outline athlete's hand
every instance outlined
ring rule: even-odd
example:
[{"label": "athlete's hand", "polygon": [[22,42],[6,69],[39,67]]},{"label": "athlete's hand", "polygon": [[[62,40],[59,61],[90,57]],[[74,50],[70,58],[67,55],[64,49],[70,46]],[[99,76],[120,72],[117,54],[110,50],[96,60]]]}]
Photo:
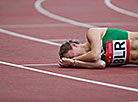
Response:
[{"label": "athlete's hand", "polygon": [[62,67],[66,67],[73,66],[74,60],[72,59],[67,58],[63,58],[59,60],[59,65]]}]

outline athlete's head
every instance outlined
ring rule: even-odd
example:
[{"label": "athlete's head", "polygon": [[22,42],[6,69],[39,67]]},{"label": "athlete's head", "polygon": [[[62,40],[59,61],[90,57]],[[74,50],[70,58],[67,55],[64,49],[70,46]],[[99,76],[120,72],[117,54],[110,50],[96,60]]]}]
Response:
[{"label": "athlete's head", "polygon": [[60,46],[59,54],[60,58],[66,57],[67,58],[72,58],[78,56],[82,54],[82,51],[79,45],[80,45],[78,41],[74,41],[70,40],[64,43]]}]

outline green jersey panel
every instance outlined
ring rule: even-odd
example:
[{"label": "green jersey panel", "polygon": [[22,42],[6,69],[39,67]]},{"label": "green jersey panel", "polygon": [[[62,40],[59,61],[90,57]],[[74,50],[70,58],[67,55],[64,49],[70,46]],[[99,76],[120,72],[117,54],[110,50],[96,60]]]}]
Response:
[{"label": "green jersey panel", "polygon": [[102,52],[101,59],[105,61],[106,55],[105,56],[106,48],[106,42],[112,40],[128,40],[128,32],[123,30],[111,28],[108,28],[102,40],[103,54]]}]

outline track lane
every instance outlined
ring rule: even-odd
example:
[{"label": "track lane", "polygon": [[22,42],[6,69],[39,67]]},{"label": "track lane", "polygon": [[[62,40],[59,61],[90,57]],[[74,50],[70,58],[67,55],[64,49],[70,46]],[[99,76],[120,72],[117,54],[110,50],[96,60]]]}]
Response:
[{"label": "track lane", "polygon": [[[126,91],[122,91],[118,90],[111,88],[103,88],[102,86],[92,85],[88,83],[83,83],[78,81],[68,80],[61,78],[59,78],[39,73],[27,71],[28,70],[20,69],[3,65],[0,65],[1,71],[0,70],[0,75],[6,76],[0,78],[1,82],[1,86],[0,89],[1,89],[0,93],[0,97],[1,101],[19,101],[17,102],[28,101],[28,100],[31,102],[37,101],[38,102],[46,101],[53,102],[53,101],[60,102],[82,102],[86,101],[89,102],[93,101],[93,100],[98,102],[101,101],[105,100],[108,102],[108,100],[112,101],[113,102],[120,101],[137,100],[137,94],[134,93],[136,92],[131,92],[127,93]],[[118,96],[122,96],[122,98],[121,99],[115,98]],[[112,89],[112,94],[111,92]]]},{"label": "track lane", "polygon": [[[129,16],[138,18],[138,13],[135,13],[121,8],[116,6],[110,2],[112,1],[110,0],[104,0],[105,4],[110,8],[118,12]],[[123,2],[125,3],[129,2],[127,1]],[[138,3],[137,0],[136,2]],[[131,0],[131,2],[132,2],[132,1]],[[134,6],[134,3],[133,4]],[[131,6],[131,5],[130,4],[130,6]],[[129,6],[128,5],[128,7],[129,7]]]},{"label": "track lane", "polygon": [[[89,70],[86,71],[86,73],[89,72]],[[25,29],[22,29],[22,32],[23,32],[23,30],[25,30]],[[68,71],[65,68],[66,72]],[[116,95],[114,94],[113,96]],[[53,70],[55,70],[55,68]],[[76,71],[78,71],[77,69]],[[106,90],[105,92],[107,92]],[[32,33],[33,36],[33,33]],[[16,31],[16,29],[15,30]],[[44,29],[43,29],[44,30]],[[50,69],[50,68],[49,68]],[[68,70],[69,71],[69,70]],[[73,72],[73,71],[72,71]],[[113,93],[112,94],[113,94]],[[92,94],[91,95],[92,95]],[[136,96],[136,95],[135,95]],[[96,97],[96,96],[95,96]],[[123,99],[122,100],[123,100]]]},{"label": "track lane", "polygon": [[[36,64],[36,62],[39,63],[39,61],[38,60],[42,59],[43,60],[42,58],[44,58],[44,56],[43,57],[40,57],[41,55],[45,55],[41,53],[35,55],[34,57],[30,57],[29,60],[26,59],[25,61],[27,62],[28,61],[29,62],[29,60],[31,60],[32,58],[37,58],[37,56],[39,56],[38,58],[38,60],[34,60]],[[104,77],[102,76],[102,79],[99,77],[92,76],[92,77],[95,77],[96,79],[99,79],[100,78],[100,80],[105,80],[109,82],[111,82],[111,80],[110,79],[106,79],[107,78],[107,76],[104,76]],[[115,80],[117,79],[117,81],[114,82],[118,83],[118,80],[120,80],[119,77],[118,78],[114,78],[114,76],[113,76],[114,79]],[[18,61],[21,61],[22,64],[23,62],[26,63],[24,62],[24,59],[18,59]],[[22,36],[20,36],[20,34],[14,33],[14,35],[19,35],[17,37],[21,37],[22,38]],[[4,32],[9,34],[13,34],[13,32]],[[112,76],[114,74],[116,75],[116,72],[115,71],[112,73]],[[132,83],[132,82],[130,82],[130,81],[133,81],[131,80],[127,82],[127,84]],[[45,43],[45,42],[43,42],[43,40],[41,41],[41,40],[37,40],[40,41],[41,43]],[[22,57],[23,58],[23,55],[19,56],[19,58]],[[52,54],[53,52],[49,52],[49,54]],[[16,57],[15,61],[17,61],[17,59],[18,57]],[[78,74],[79,76],[82,76],[82,74]],[[23,37],[27,37],[28,40],[28,36],[23,36]],[[50,51],[50,50],[46,49],[48,53],[48,51]],[[43,61],[49,61],[47,59]],[[48,70],[53,70],[53,68]],[[134,71],[134,73],[133,74],[137,72]],[[134,84],[135,87],[136,83]],[[39,49],[39,48],[36,48],[36,49]],[[126,72],[128,71],[128,68]],[[90,76],[86,78],[89,78]],[[133,76],[131,76],[135,80],[133,77]],[[127,80],[123,82],[126,82]],[[48,42],[46,42],[47,44]],[[32,56],[34,55],[32,54]],[[52,60],[51,58],[50,60]],[[44,64],[45,62],[43,62]],[[38,67],[39,69],[40,67]],[[55,68],[54,70],[56,70]],[[65,74],[66,72],[64,72]],[[30,37],[29,37],[30,40]],[[51,43],[48,43],[51,44]],[[32,49],[32,48],[29,48]],[[14,58],[14,55],[13,58]],[[9,58],[8,58],[7,61]],[[44,70],[45,68],[43,69]],[[131,71],[131,68],[130,68]],[[120,75],[117,75],[120,76]],[[36,51],[37,52],[37,50]],[[36,56],[36,55],[38,55]],[[96,73],[98,73],[96,72]],[[120,74],[122,74],[120,73]],[[86,77],[84,76],[84,77]],[[112,77],[110,76],[110,77]],[[5,30],[4,30],[5,31]],[[53,44],[53,43],[52,43]],[[30,45],[31,45],[31,44]],[[26,46],[26,45],[25,45]],[[35,50],[34,50],[35,51]],[[17,51],[16,51],[17,52]],[[42,52],[42,51],[41,51]],[[56,51],[55,51],[56,52]],[[46,55],[47,56],[47,55]],[[52,56],[53,56],[53,55]],[[57,55],[56,55],[57,56]],[[58,59],[57,59],[58,60]],[[23,62],[22,62],[23,61]],[[32,63],[32,62],[31,62]],[[41,62],[42,63],[42,62]],[[133,69],[134,70],[134,69]],[[58,70],[57,71],[58,71]],[[120,70],[121,71],[121,70]],[[112,72],[112,71],[111,71]],[[124,72],[123,72],[124,73]],[[126,73],[127,74],[127,73]],[[120,81],[119,81],[120,82]],[[123,84],[123,83],[122,83]],[[130,85],[131,86],[131,85]],[[133,86],[133,85],[132,86]]]},{"label": "track lane", "polygon": [[116,85],[114,84],[106,83],[97,81],[85,79],[72,76],[61,74],[47,71],[36,69],[29,67],[27,67],[20,65],[15,64],[2,61],[0,61],[0,64],[2,64],[10,66],[19,68],[23,69],[27,69],[28,70],[37,72],[46,74],[60,77],[64,78],[71,79],[84,82],[95,84],[105,86],[116,88],[123,89],[123,90],[127,90],[131,91],[138,92],[138,89],[128,87]]}]

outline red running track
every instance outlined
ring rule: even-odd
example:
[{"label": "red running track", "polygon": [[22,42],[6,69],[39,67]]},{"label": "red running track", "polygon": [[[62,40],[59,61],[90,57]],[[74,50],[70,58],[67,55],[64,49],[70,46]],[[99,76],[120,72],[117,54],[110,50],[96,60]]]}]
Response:
[{"label": "red running track", "polygon": [[[116,88],[84,82],[75,80],[46,74],[23,69],[7,65],[0,64],[0,102],[65,102],[125,102],[129,102],[138,101],[138,92],[133,91],[129,90]],[[55,65],[58,61],[58,46],[48,44],[44,43],[21,38],[5,34],[1,32],[0,35],[0,61],[2,61],[17,64],[15,65],[32,64],[51,64],[53,65],[35,66],[28,66],[29,68],[33,68],[45,71],[58,73],[75,77],[80,78],[102,82],[133,88],[138,90],[138,68],[134,67],[114,68],[107,68],[103,70],[91,69],[75,69],[69,68],[65,69],[61,69],[56,65]],[[63,39],[85,39],[85,33],[88,28],[73,25],[50,18],[40,13],[35,9],[34,4],[37,0],[1,0],[0,7],[1,7],[0,12],[0,28],[20,34],[46,40],[55,40],[56,43],[61,41]],[[138,30],[138,18],[122,14],[113,10],[109,8],[105,5],[103,0],[81,0],[77,1],[71,0],[70,1],[64,0],[47,0],[42,3],[42,7],[46,10],[58,15],[77,21],[91,24],[96,26],[107,27],[114,27],[121,28],[129,30],[134,31]],[[113,4],[121,8],[137,13],[138,5],[137,7],[138,1],[134,0],[129,1],[123,0],[112,0]]]}]

